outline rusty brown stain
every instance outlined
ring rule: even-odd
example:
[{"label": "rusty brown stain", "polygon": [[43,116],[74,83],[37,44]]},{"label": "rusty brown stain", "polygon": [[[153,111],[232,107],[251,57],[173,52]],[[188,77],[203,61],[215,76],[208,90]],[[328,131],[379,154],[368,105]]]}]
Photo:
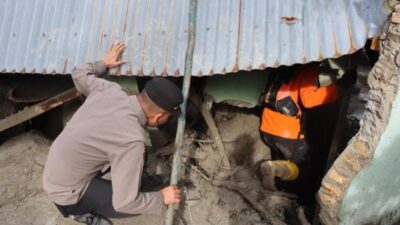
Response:
[{"label": "rusty brown stain", "polygon": [[279,60],[277,58],[274,63],[270,66],[272,66],[272,68],[277,68],[280,64]]},{"label": "rusty brown stain", "polygon": [[[102,20],[101,26],[100,39],[99,49],[101,49],[103,45],[103,41],[106,36],[105,32],[104,34],[105,24],[106,20],[107,22],[108,16],[107,18],[106,13],[104,13]],[[111,1],[107,1],[105,3],[105,7],[103,8],[107,9],[108,7],[108,3]],[[100,50],[98,54],[101,52]],[[98,56],[99,58],[99,55]]]},{"label": "rusty brown stain", "polygon": [[177,69],[174,74],[174,75],[179,76],[180,75],[180,71],[181,70]]},{"label": "rusty brown stain", "polygon": [[[169,22],[168,29],[166,36],[166,43],[165,56],[164,64],[165,66],[164,70],[167,71],[166,65],[168,65],[168,63],[169,57],[168,59],[169,47],[171,34],[172,24],[174,14],[172,13],[172,16],[169,16],[170,20]],[[173,12],[172,8],[175,4],[175,0],[170,5],[171,8],[170,11],[171,12]]]},{"label": "rusty brown stain", "polygon": [[235,63],[232,68],[232,72],[236,72],[239,71],[239,68],[237,63]]},{"label": "rusty brown stain", "polygon": [[238,67],[240,58],[239,59],[240,49],[240,37],[241,29],[242,11],[242,0],[240,0],[239,3],[239,9],[238,24],[237,41],[236,57],[235,61],[236,61],[235,65],[233,69],[234,72],[238,71]]},{"label": "rusty brown stain", "polygon": [[[95,1],[93,8],[93,11],[91,19],[91,24],[95,24],[97,20],[97,16],[99,9],[98,5],[98,1]],[[90,50],[93,44],[93,42],[91,41],[89,41],[86,47],[86,50],[84,54],[86,59],[89,55],[90,54]],[[92,40],[93,38],[93,29],[90,29],[89,36],[89,40]]]},{"label": "rusty brown stain", "polygon": [[222,73],[224,74],[227,73],[226,70],[226,68],[224,67],[221,72]]},{"label": "rusty brown stain", "polygon": [[[148,29],[145,29],[150,25],[148,24],[145,25],[143,39],[143,46],[141,54],[141,66],[140,70],[143,74],[143,69],[145,54],[146,45],[147,43]],[[146,17],[146,23],[149,21],[149,17],[151,6],[151,1],[148,1]]]},{"label": "rusty brown stain", "polygon": [[335,58],[340,56],[340,54],[338,50],[338,48],[336,36],[336,32],[334,30],[333,33],[333,43],[334,53],[333,57],[335,57]]},{"label": "rusty brown stain", "polygon": [[117,22],[116,18],[115,20],[117,13],[118,15],[118,11],[119,1],[116,1],[116,4],[114,9],[114,13],[112,19],[111,33],[110,37],[110,41],[112,41],[114,37],[116,25],[115,25]]},{"label": "rusty brown stain", "polygon": [[356,49],[352,40],[352,35],[353,37],[351,29],[350,24],[349,18],[347,16],[347,29],[349,34],[349,38],[350,48],[349,52],[355,52],[356,50]]},{"label": "rusty brown stain", "polygon": [[44,112],[54,108],[77,97],[81,95],[73,88],[62,93],[57,97],[55,97],[52,99],[46,100],[45,102],[39,103],[35,106],[35,110],[38,111]]},{"label": "rusty brown stain", "polygon": [[[139,7],[137,7],[135,14],[134,12],[135,18],[133,19],[134,23],[132,26],[134,27],[132,34],[129,35],[133,35],[129,38],[132,38],[130,42],[133,43],[135,43],[137,39],[136,31],[135,28],[138,27],[137,22],[138,24],[139,16]],[[135,60],[133,60],[136,54],[136,45],[132,45],[131,47],[130,58],[129,62],[133,62]]]},{"label": "rusty brown stain", "polygon": [[103,40],[103,30],[100,35],[100,46],[102,46]]},{"label": "rusty brown stain", "polygon": [[[155,33],[157,34],[153,41],[153,44],[154,48],[152,53],[149,53],[149,55],[151,55],[152,66],[151,64],[152,69],[151,73],[154,73],[154,75],[157,75],[155,71],[155,63],[157,57],[157,53],[159,50],[159,44],[160,40],[159,36],[162,34],[156,33],[163,28],[160,29],[161,25],[161,24],[158,20],[158,18],[156,19],[157,23],[154,27],[155,31],[156,31]],[[162,2],[160,1],[158,9],[158,11],[157,15],[159,15],[161,14]]]},{"label": "rusty brown stain", "polygon": [[130,67],[126,72],[126,74],[124,75],[130,76],[134,75],[132,73],[132,71]]},{"label": "rusty brown stain", "polygon": [[118,76],[121,75],[121,66],[119,66],[116,70],[114,75]]},{"label": "rusty brown stain", "polygon": [[68,59],[65,59],[64,63],[63,72],[64,73],[66,73],[67,69]]},{"label": "rusty brown stain", "polygon": [[296,23],[302,20],[296,17],[290,16],[284,16],[282,17],[281,18],[281,22],[291,25]]},{"label": "rusty brown stain", "polygon": [[142,68],[138,70],[137,74],[141,76],[145,75],[144,74],[143,67]]},{"label": "rusty brown stain", "polygon": [[125,19],[123,29],[123,40],[125,39],[127,24],[128,20],[129,8],[130,0],[128,0],[127,3],[125,15]]},{"label": "rusty brown stain", "polygon": [[303,55],[302,60],[303,63],[306,63],[307,62],[307,58],[306,55]]},{"label": "rusty brown stain", "polygon": [[155,71],[154,66],[149,74],[151,76],[156,76],[157,75]]},{"label": "rusty brown stain", "polygon": [[322,53],[323,52],[319,52],[318,55],[317,60],[320,61],[324,60],[325,58]]},{"label": "rusty brown stain", "polygon": [[246,69],[247,70],[252,70],[252,66],[253,65],[249,64]]}]

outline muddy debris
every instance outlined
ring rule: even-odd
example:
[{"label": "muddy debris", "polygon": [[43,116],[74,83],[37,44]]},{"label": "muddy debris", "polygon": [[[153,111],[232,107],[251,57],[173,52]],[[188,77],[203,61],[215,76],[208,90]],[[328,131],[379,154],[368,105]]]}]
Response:
[{"label": "muddy debris", "polygon": [[[270,149],[260,140],[258,130],[259,118],[252,114],[236,113],[227,117],[220,117],[217,121],[217,125],[231,164],[233,169],[224,168],[221,163],[221,157],[216,148],[209,133],[190,130],[186,132],[182,158],[182,170],[180,186],[183,192],[183,200],[175,216],[176,224],[206,225],[229,224],[247,225],[252,224],[305,224],[304,210],[297,204],[296,196],[287,193],[267,190],[263,188],[257,173],[257,166],[260,161],[270,159]],[[0,186],[0,218],[3,224],[71,225],[76,223],[70,219],[62,217],[46,194],[43,193],[41,175],[51,141],[38,132],[31,131],[10,139],[0,145],[0,173],[1,177]],[[168,174],[171,168],[172,157],[174,150],[173,143],[161,148],[148,151],[147,162],[145,170],[147,174]],[[136,224],[163,224],[164,216],[141,215],[131,218],[113,220],[115,225]]]}]

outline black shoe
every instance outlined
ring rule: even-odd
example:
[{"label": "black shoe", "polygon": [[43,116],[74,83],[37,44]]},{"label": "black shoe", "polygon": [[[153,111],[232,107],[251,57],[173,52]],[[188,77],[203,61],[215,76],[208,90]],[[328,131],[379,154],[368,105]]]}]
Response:
[{"label": "black shoe", "polygon": [[70,219],[71,218],[80,223],[82,223],[88,225],[112,225],[112,223],[107,219],[99,215],[94,215],[90,213],[85,213],[87,214],[79,215],[70,215]]}]

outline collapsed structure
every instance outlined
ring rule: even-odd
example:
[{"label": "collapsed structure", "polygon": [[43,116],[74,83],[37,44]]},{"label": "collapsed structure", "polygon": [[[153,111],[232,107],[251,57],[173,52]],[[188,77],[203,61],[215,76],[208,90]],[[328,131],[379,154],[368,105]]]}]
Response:
[{"label": "collapsed structure", "polygon": [[[367,39],[381,34],[387,16],[381,11],[382,1],[294,1],[287,5],[277,0],[259,3],[239,0],[230,2],[216,1],[209,3],[200,1],[197,6],[196,42],[191,74],[197,76],[232,73],[237,73],[235,78],[221,76],[208,79],[203,90],[217,102],[225,102],[238,107],[254,107],[265,82],[265,72],[252,70],[323,60],[353,53],[364,47]],[[123,40],[129,45],[124,56],[130,62],[119,71],[113,71],[112,75],[156,75],[179,76],[183,75],[186,48],[188,40],[188,1],[177,1],[173,4],[148,2],[136,1],[98,1],[94,3],[87,1],[68,1],[57,4],[48,4],[44,1],[24,3],[17,1],[3,1],[0,8],[4,10],[2,22],[12,17],[12,23],[5,22],[1,23],[0,46],[0,70],[4,75],[1,81],[3,102],[16,102],[18,85],[22,84],[19,73],[68,74],[78,62],[94,60],[106,50],[109,44],[116,40]],[[398,72],[398,14],[395,10],[387,33],[383,37],[381,56],[368,78],[370,89],[366,112],[359,131],[329,170],[318,194],[321,221],[326,224],[391,223],[399,219],[398,209],[400,202],[396,193],[390,192],[391,188],[398,186],[399,179],[391,179],[396,176],[395,167],[398,153],[394,151],[399,133],[389,125],[397,122],[396,111],[398,107],[397,92],[399,85]],[[272,215],[255,200],[262,197],[264,206],[276,202],[271,199],[284,197],[286,203],[291,201],[291,197],[281,193],[268,193],[261,197],[262,188],[248,181],[251,185],[241,186],[239,181],[252,176],[247,174],[235,174],[230,182],[217,183],[196,166],[206,169],[211,163],[204,159],[199,161],[200,165],[189,163],[190,176],[198,175],[214,186],[230,189],[244,197],[262,217],[265,222],[276,223],[285,219],[286,213]],[[60,97],[36,101],[40,103],[13,117],[6,117],[17,109],[7,111],[0,122],[0,129],[3,130],[42,113],[76,97],[76,93],[67,91]],[[229,90],[229,79],[242,79],[239,85]],[[238,157],[238,166],[244,163],[243,154],[231,153],[230,157]],[[374,207],[367,203],[367,196],[376,196]],[[128,86],[134,90],[138,88],[133,79],[128,79]],[[207,152],[203,150],[193,153],[196,160]],[[48,85],[38,91],[43,94],[46,87],[55,86],[50,81]],[[247,194],[243,190],[250,191],[250,187],[259,192]],[[201,190],[205,185],[199,182],[195,184]],[[219,133],[225,137],[218,122]],[[16,15],[21,11],[26,12],[21,17]],[[23,92],[37,87],[29,86]],[[385,204],[391,196],[391,204]],[[79,7],[85,10],[70,10]],[[67,90],[63,86],[58,92]],[[211,133],[218,131],[210,127]],[[261,222],[256,215],[254,221]],[[246,74],[243,70],[253,71]],[[222,198],[221,205],[227,200]]]}]

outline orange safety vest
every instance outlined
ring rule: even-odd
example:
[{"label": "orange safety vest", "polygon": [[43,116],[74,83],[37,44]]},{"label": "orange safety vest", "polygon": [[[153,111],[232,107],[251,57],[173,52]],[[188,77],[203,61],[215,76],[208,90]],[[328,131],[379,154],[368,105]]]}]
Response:
[{"label": "orange safety vest", "polygon": [[[305,108],[311,108],[332,102],[338,99],[338,93],[336,84],[334,84],[324,87],[319,88],[316,86],[319,73],[319,70],[317,66],[313,64],[307,64],[309,65],[304,65],[298,68],[290,84],[289,90],[287,87],[282,91],[290,91],[290,96],[295,103]],[[300,113],[296,116],[287,115],[267,107],[264,107],[262,115],[260,130],[266,133],[277,136],[289,139],[295,139],[304,138],[302,132],[301,119],[302,114],[300,106]],[[278,92],[277,97],[282,94]]]}]

